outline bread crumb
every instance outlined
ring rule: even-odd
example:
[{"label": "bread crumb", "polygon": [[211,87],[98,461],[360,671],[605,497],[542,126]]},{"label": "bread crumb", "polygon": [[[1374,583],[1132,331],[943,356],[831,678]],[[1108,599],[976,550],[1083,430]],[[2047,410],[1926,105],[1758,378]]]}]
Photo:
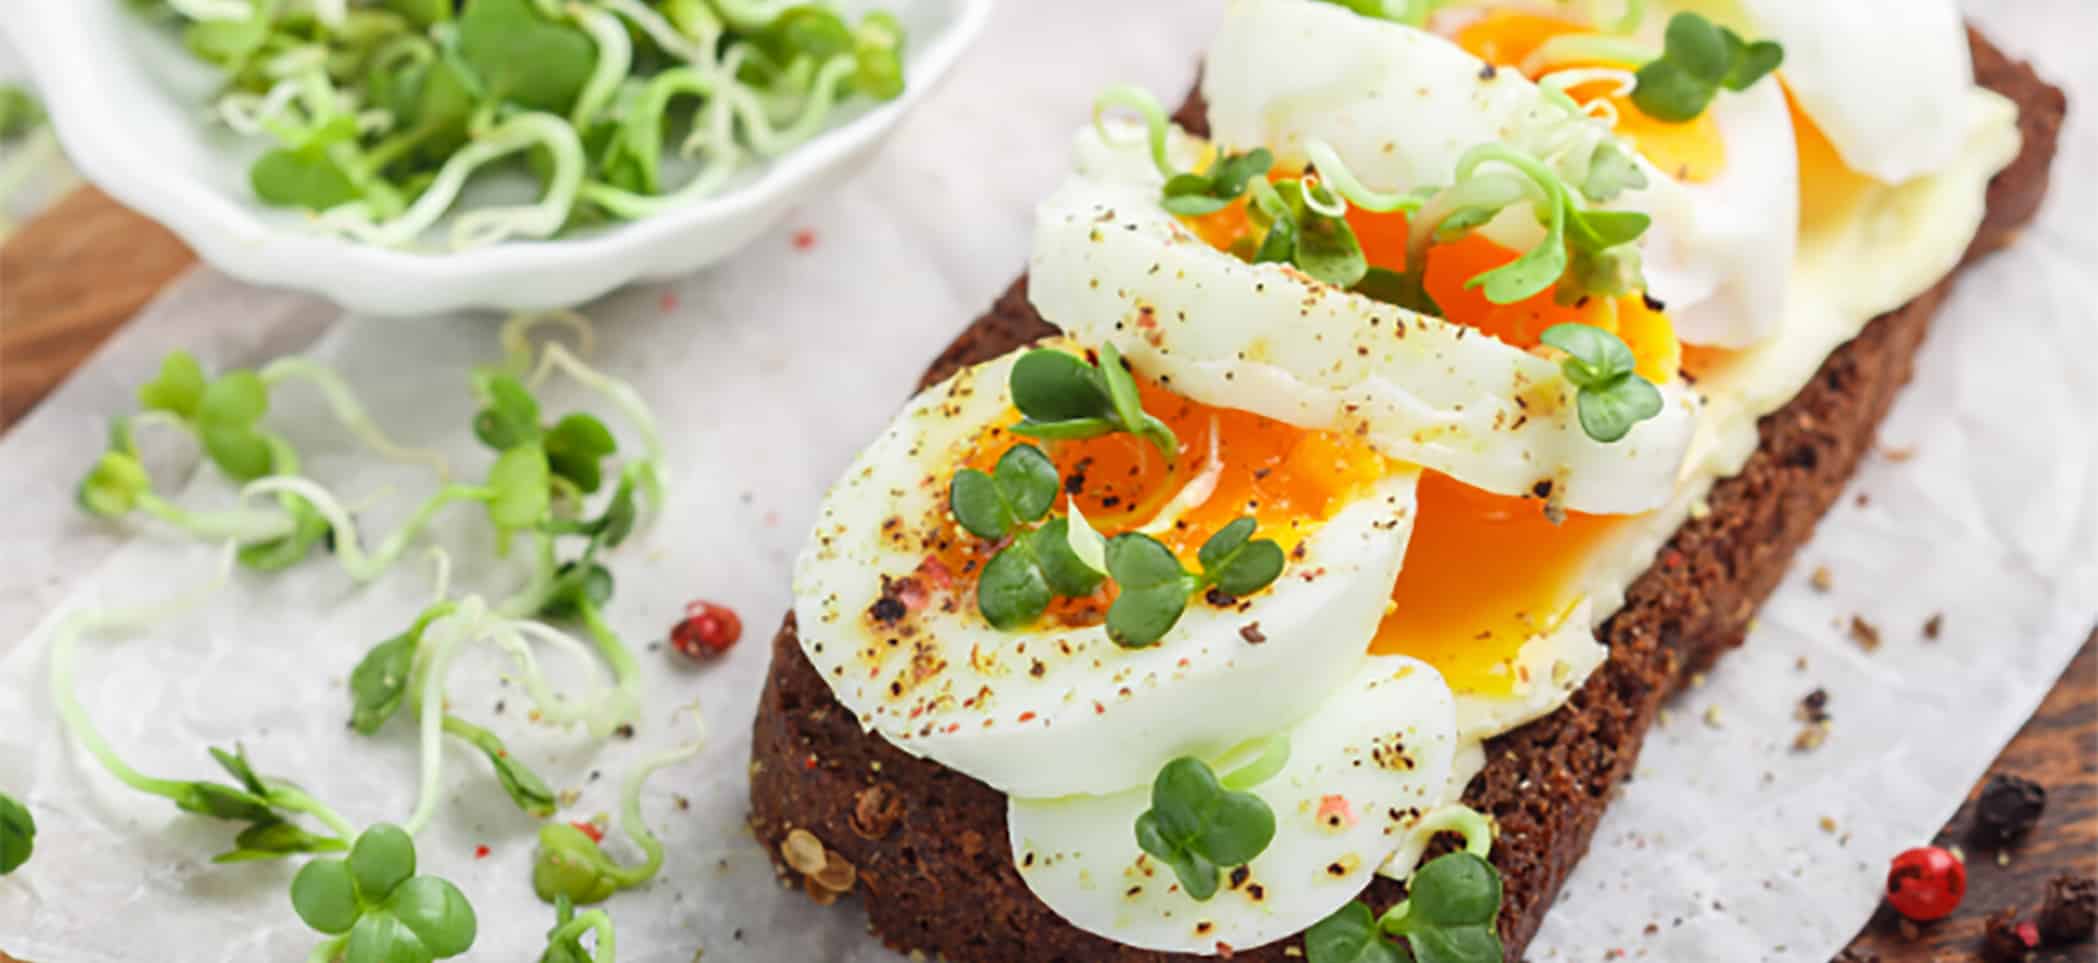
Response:
[{"label": "bread crumb", "polygon": [[1849,622],[1848,632],[1851,639],[1868,652],[1874,652],[1880,647],[1881,637],[1878,628],[1858,615],[1853,615]]},{"label": "bread crumb", "polygon": [[1808,657],[1804,655],[1800,655],[1795,660],[1794,666],[1795,670],[1803,672],[1808,670],[1809,662]]},{"label": "bread crumb", "polygon": [[1833,834],[1838,830],[1838,824],[1832,817],[1826,816],[1822,816],[1818,822],[1819,827],[1824,833]]},{"label": "bread crumb", "polygon": [[1941,635],[1944,617],[1942,612],[1937,612],[1929,616],[1922,627],[1922,633],[1925,639],[1933,641],[1937,640]]},{"label": "bread crumb", "polygon": [[1705,673],[1700,672],[1691,674],[1690,681],[1692,687],[1697,688],[1703,687],[1707,681],[1707,677]]},{"label": "bread crumb", "polygon": [[1810,584],[1815,590],[1826,593],[1833,587],[1833,578],[1831,570],[1825,565],[1814,568],[1810,576]]},{"label": "bread crumb", "polygon": [[1915,446],[1882,446],[1880,450],[1883,457],[1891,462],[1900,463],[1906,462],[1914,458],[1916,451]]},{"label": "bread crumb", "polygon": [[1708,706],[1701,717],[1707,726],[1715,729],[1722,728],[1720,707],[1716,703]]}]

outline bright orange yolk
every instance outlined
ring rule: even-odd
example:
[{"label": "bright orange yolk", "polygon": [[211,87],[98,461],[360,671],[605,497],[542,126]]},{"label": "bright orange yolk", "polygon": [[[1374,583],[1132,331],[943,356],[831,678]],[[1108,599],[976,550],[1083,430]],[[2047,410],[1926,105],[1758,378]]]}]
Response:
[{"label": "bright orange yolk", "polygon": [[1799,168],[1801,232],[1803,236],[1812,236],[1830,228],[1853,223],[1859,206],[1878,185],[1873,179],[1848,167],[1825,135],[1794,98],[1789,88],[1784,88],[1794,128]]},{"label": "bright orange yolk", "polygon": [[[1210,536],[1242,515],[1256,519],[1256,537],[1273,540],[1288,553],[1350,501],[1390,472],[1394,464],[1355,437],[1304,429],[1248,412],[1204,405],[1138,379],[1143,408],[1169,425],[1181,443],[1180,457],[1170,466],[1153,444],[1128,433],[1118,433],[1085,440],[1051,442],[1015,436],[1003,426],[982,437],[964,464],[987,472],[1012,445],[1030,442],[1048,453],[1066,484],[1054,510],[1062,513],[1067,498],[1073,498],[1093,528],[1109,537],[1150,524],[1187,484],[1207,469],[1213,431],[1220,468],[1214,489],[1203,503],[1178,513],[1171,527],[1153,535],[1178,555],[1191,572],[1198,570],[1197,551]],[[990,547],[969,539],[934,554],[950,573],[973,574],[988,557]],[[1087,600],[1059,601],[1050,614],[1067,622],[1086,622],[1096,618],[1111,595]]]},{"label": "bright orange yolk", "polygon": [[[1695,183],[1712,179],[1724,168],[1726,157],[1725,144],[1711,110],[1686,123],[1667,123],[1647,116],[1626,96],[1608,96],[1617,113],[1616,132],[1637,147],[1655,166],[1683,181]],[[1496,66],[1518,69],[1538,48],[1555,37],[1596,33],[1592,26],[1558,17],[1530,13],[1494,12],[1466,26],[1453,38],[1464,49]],[[1567,92],[1583,104],[1608,94],[1610,85],[1599,83],[1575,85]],[[1593,62],[1554,64],[1552,70],[1580,67],[1629,68],[1624,64]]]},{"label": "bright orange yolk", "polygon": [[1579,601],[1574,580],[1594,547],[1623,520],[1617,517],[1568,513],[1558,525],[1547,519],[1536,500],[1490,494],[1432,471],[1422,472],[1413,533],[1389,610],[1370,647],[1374,654],[1409,654],[1436,667],[1455,691],[1492,695],[1508,693],[1516,683],[1514,661],[1526,639],[1555,627]]}]

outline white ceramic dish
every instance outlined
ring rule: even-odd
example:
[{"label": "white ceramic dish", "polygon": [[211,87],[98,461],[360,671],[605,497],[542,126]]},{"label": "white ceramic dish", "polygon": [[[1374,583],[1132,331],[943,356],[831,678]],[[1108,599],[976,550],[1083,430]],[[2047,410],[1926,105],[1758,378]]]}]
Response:
[{"label": "white ceramic dish", "polygon": [[875,106],[856,100],[840,111],[827,130],[776,159],[745,169],[719,194],[647,218],[542,241],[516,240],[464,251],[383,249],[315,233],[300,212],[268,208],[252,198],[245,171],[266,145],[208,122],[207,106],[216,76],[184,50],[173,32],[136,15],[120,0],[12,0],[0,27],[27,66],[68,154],[84,176],[127,205],[165,224],[211,264],[246,281],[319,293],[354,311],[387,315],[429,314],[465,308],[523,310],[575,305],[626,284],[686,274],[726,256],[768,227],[802,195],[850,176],[905,114],[926,96],[981,30],[993,0],[882,0],[907,26],[906,92],[896,100]]}]

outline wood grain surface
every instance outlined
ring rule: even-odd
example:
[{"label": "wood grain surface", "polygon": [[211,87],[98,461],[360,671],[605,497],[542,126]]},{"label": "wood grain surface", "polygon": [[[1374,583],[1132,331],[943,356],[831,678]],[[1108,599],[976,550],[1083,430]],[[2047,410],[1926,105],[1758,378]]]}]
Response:
[{"label": "wood grain surface", "polygon": [[[175,237],[91,188],[74,192],[0,245],[0,432],[23,416],[161,288],[194,263],[194,256]],[[1884,907],[1864,927],[1850,949],[1850,960],[1956,961],[1976,959],[1985,916],[2011,905],[2028,914],[2036,912],[2047,880],[2057,874],[2098,875],[2098,632],[2094,632],[2046,701],[1989,770],[2019,774],[2046,786],[2049,802],[2042,822],[2026,839],[2002,852],[1967,841],[1973,795],[1936,838],[1941,845],[1962,845],[1968,858],[1970,890],[1956,915],[1925,927],[1906,927]],[[2041,961],[2098,960],[2098,943],[2035,955]],[[0,963],[24,963],[1,951]]]}]

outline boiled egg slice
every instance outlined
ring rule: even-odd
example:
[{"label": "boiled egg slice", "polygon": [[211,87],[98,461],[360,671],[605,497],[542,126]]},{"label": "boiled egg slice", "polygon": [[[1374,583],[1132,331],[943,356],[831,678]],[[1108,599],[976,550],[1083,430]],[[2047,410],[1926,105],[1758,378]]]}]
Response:
[{"label": "boiled egg slice", "polygon": [[[1008,824],[1015,865],[1032,892],[1073,925],[1123,944],[1163,952],[1222,955],[1259,946],[1299,933],[1357,896],[1380,866],[1408,840],[1413,823],[1445,795],[1456,741],[1451,695],[1432,668],[1411,658],[1385,656],[1362,660],[1351,680],[1327,698],[1316,712],[1286,731],[1290,756],[1280,774],[1251,788],[1276,816],[1276,834],[1267,849],[1239,871],[1226,870],[1216,895],[1200,902],[1184,893],[1173,870],[1140,850],[1133,829],[1138,817],[1152,806],[1150,783],[1111,795],[1009,800]],[[1214,760],[1225,775],[1232,760]]]},{"label": "boiled egg slice", "polygon": [[[1499,494],[1540,496],[1580,512],[1628,513],[1651,509],[1667,499],[1694,428],[1697,399],[1672,378],[1674,341],[1667,337],[1666,360],[1641,370],[1662,381],[1663,410],[1614,444],[1593,441],[1579,425],[1574,391],[1555,362],[1474,327],[1426,316],[1327,286],[1286,265],[1247,263],[1218,247],[1160,206],[1157,174],[1123,182],[1076,176],[1038,208],[1029,292],[1041,315],[1083,344],[1112,343],[1141,370],[1177,394],[1203,403],[1242,409],[1299,427],[1361,439],[1388,457],[1440,471]],[[1081,157],[1145,149],[1089,129],[1081,134]],[[1634,297],[1622,315],[1629,324],[1654,321]],[[1457,283],[1448,311],[1457,316],[1456,298],[1484,299]],[[1101,162],[1094,169],[1133,172],[1139,168]],[[1374,261],[1376,238],[1362,240]],[[1429,284],[1434,291],[1436,262],[1431,258]]]},{"label": "boiled egg slice", "polygon": [[[1274,538],[1289,556],[1279,580],[1246,599],[1193,598],[1174,628],[1155,646],[1128,650],[1111,641],[1101,621],[1109,596],[1060,600],[1037,624],[1011,632],[993,628],[977,609],[974,577],[995,547],[962,530],[948,514],[948,488],[959,467],[991,464],[1019,440],[1007,430],[1017,419],[1006,386],[1017,352],[957,374],[917,396],[829,492],[795,573],[796,623],[805,654],[860,723],[900,747],[1018,796],[1114,792],[1149,782],[1164,763],[1181,755],[1210,755],[1308,716],[1356,670],[1388,600],[1411,531],[1417,470],[1390,463],[1357,441],[1179,397],[1152,380],[1142,386],[1143,404],[1178,433],[1184,449],[1172,468],[1145,443],[1125,434],[1045,445],[1064,480],[1057,511],[1073,504],[1106,537],[1159,523],[1157,538],[1188,561],[1208,536],[1243,514],[1257,519],[1256,537]],[[1177,497],[1199,481],[1201,499]]]}]

